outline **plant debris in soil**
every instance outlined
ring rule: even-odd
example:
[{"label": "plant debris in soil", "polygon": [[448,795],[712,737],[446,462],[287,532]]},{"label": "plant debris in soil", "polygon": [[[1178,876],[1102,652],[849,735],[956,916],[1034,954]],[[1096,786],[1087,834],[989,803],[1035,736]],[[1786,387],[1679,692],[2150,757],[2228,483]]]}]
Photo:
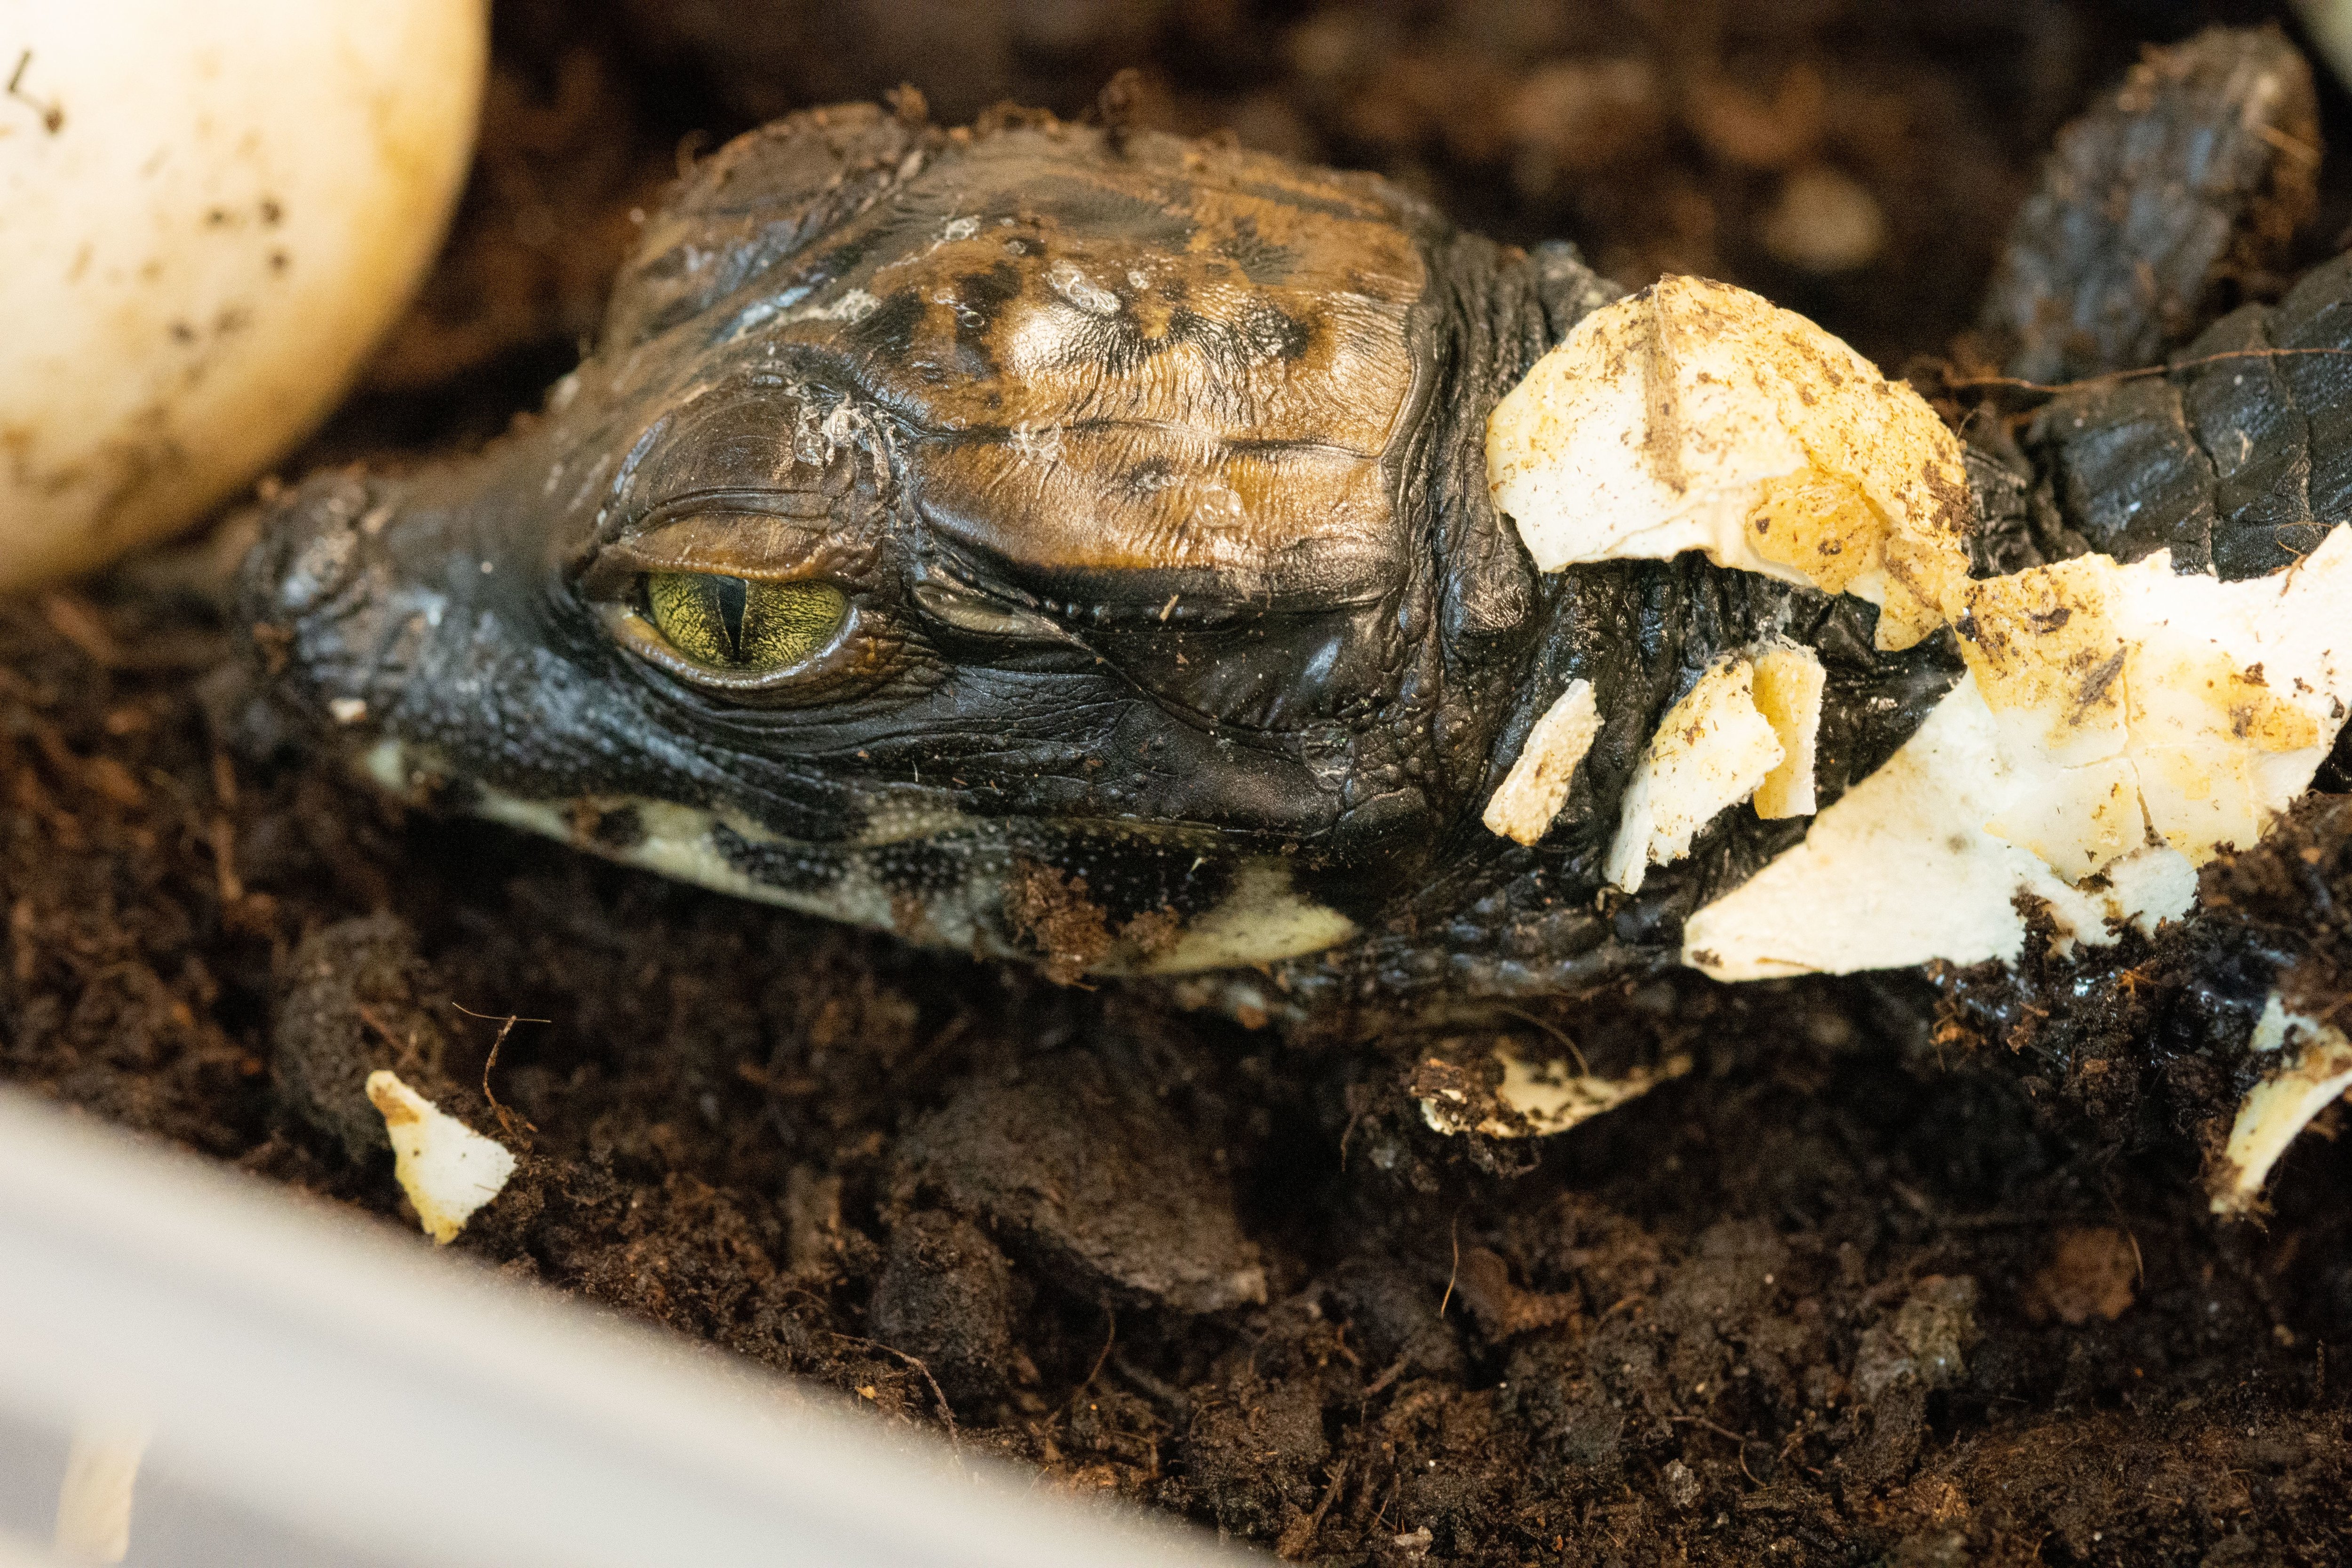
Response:
[{"label": "plant debris in soil", "polygon": [[[1689,1074],[1559,1139],[1513,1145],[1431,1133],[1408,1090],[1426,1044],[1350,1023],[1289,1035],[941,955],[630,872],[481,823],[409,816],[243,722],[226,630],[179,557],[0,606],[1,1078],[411,1230],[363,1079],[381,1067],[520,1154],[518,1174],[454,1244],[486,1262],[724,1347],[1084,1490],[1166,1508],[1297,1561],[1330,1563],[2326,1563],[2351,1555],[2352,1160],[2335,1109],[2282,1162],[2261,1224],[2211,1216],[2200,1173],[2243,1066],[2197,1046],[2219,980],[2187,940],[2128,941],[2090,967],[1720,986],[1676,974],[1529,1017],[1617,1056],[1690,1055]],[[640,212],[699,142],[801,104],[917,82],[946,119],[1012,92],[1076,113],[1120,67],[1137,116],[1390,174],[1506,238],[1573,237],[1628,285],[1671,267],[1738,280],[1812,314],[1886,363],[1937,349],[1969,321],[1999,237],[2056,123],[2126,64],[2138,41],[2123,11],[2021,3],[1946,6],[1438,4],[1324,9],[1200,5],[537,3],[499,8],[496,75],[476,180],[439,274],[361,393],[301,461],[397,461],[488,436],[564,368]],[[2298,998],[2332,1004],[2352,957],[2352,801],[2320,796],[2252,852],[2207,873],[2219,917],[2299,933]],[[1798,254],[1784,209],[1806,203],[1857,219],[1841,255]],[[2215,15],[2183,5],[2148,12],[2172,37]]]}]

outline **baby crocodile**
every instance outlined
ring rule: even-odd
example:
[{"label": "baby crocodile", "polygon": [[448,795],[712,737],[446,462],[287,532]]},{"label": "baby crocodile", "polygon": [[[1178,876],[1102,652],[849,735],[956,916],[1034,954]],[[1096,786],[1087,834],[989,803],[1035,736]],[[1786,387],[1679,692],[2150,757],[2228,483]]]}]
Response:
[{"label": "baby crocodile", "polygon": [[[702,164],[653,219],[619,279],[595,350],[527,425],[478,457],[407,475],[320,474],[285,498],[247,569],[246,617],[271,680],[388,787],[719,889],[961,950],[1042,961],[1058,975],[1234,972],[1253,995],[1541,994],[1683,958],[1685,921],[1802,845],[1811,825],[1904,748],[1970,668],[1952,626],[1894,648],[1865,598],[1688,553],[1539,565],[1489,490],[1488,417],[1545,353],[1622,295],[1562,243],[1521,251],[1460,231],[1394,185],[1208,142],[1010,112],[954,131],[869,106],[808,111],[741,138]],[[1981,579],[2097,552],[2241,580],[2288,568],[2352,501],[2352,361],[2212,357],[2253,347],[2352,345],[2352,270],[2335,262],[2275,305],[2231,312],[2166,374],[2089,385],[2047,403],[2020,445],[1987,420],[1942,517]],[[2074,129],[2011,244],[1985,326],[2036,377],[2112,372],[2179,349],[2307,207],[2315,138],[2308,73],[2272,36],[2217,35],[2144,68],[2140,85]],[[1733,805],[1666,864],[1612,866],[1625,798],[1669,715],[1741,650],[1790,649],[1812,677],[1810,794],[1791,815]],[[1590,705],[1564,795],[1517,837],[1483,820],[1533,735],[1580,687]]]}]

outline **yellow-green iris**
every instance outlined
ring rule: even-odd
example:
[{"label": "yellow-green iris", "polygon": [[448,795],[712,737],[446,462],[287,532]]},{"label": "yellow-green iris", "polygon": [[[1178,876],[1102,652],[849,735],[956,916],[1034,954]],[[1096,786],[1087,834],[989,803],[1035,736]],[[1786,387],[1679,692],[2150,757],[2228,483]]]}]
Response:
[{"label": "yellow-green iris", "polygon": [[782,668],[801,662],[833,642],[849,611],[845,595],[831,584],[813,581],[772,582],[704,574],[662,573],[646,578],[647,597],[654,625],[678,651],[699,663],[720,668],[758,671]]}]

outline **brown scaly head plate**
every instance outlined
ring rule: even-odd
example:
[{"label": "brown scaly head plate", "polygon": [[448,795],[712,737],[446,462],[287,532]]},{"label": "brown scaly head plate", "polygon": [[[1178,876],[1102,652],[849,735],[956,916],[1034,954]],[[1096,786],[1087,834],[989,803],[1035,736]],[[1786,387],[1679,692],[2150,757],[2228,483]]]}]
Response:
[{"label": "brown scaly head plate", "polygon": [[[754,284],[733,331],[845,369],[861,392],[889,410],[914,444],[903,467],[919,515],[944,538],[1043,579],[1061,573],[1210,572],[1222,587],[1276,603],[1300,594],[1328,604],[1393,584],[1401,548],[1382,456],[1405,425],[1415,374],[1405,326],[1428,277],[1403,198],[1376,181],[1303,169],[1271,157],[1147,133],[1126,136],[1051,122],[932,139],[872,176],[881,194],[837,222],[820,209],[799,216],[798,251]],[[857,196],[854,178],[829,191],[836,213]],[[856,134],[875,140],[885,127],[860,121]],[[709,224],[689,205],[677,223]]]}]

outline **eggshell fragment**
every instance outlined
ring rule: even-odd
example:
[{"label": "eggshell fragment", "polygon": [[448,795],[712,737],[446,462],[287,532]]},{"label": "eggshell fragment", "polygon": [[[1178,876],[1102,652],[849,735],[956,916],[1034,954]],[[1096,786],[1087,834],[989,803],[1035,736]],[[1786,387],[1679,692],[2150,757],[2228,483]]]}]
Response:
[{"label": "eggshell fragment", "polygon": [[2129,744],[2152,828],[2177,849],[2201,864],[2224,845],[2250,846],[2270,821],[2307,789],[2352,707],[2352,529],[2338,525],[2302,562],[2269,576],[2225,584],[2207,575],[2174,574],[2162,552],[2126,569],[2131,587],[2122,601],[2120,629],[2133,650],[2125,673]]},{"label": "eggshell fragment", "polygon": [[2292,1142],[2318,1113],[2352,1087],[2352,1038],[2326,1022],[2287,1010],[2275,992],[2268,997],[2249,1045],[2253,1054],[2278,1061],[2271,1076],[2247,1093],[2235,1118],[2214,1186],[2210,1207],[2217,1214],[2244,1213],[2252,1207],[2272,1168]]},{"label": "eggshell fragment", "polygon": [[1883,648],[1907,647],[1945,622],[1944,607],[1967,576],[1964,541],[1972,506],[1958,442],[1922,399],[1817,325],[1745,290],[1692,277],[1667,277],[1649,289],[1589,314],[1502,399],[1488,420],[1489,489],[1542,570],[1625,557],[1664,559],[1695,549],[1719,563],[1862,597],[1882,607],[1876,639]]},{"label": "eggshell fragment", "polygon": [[0,382],[0,589],[76,573],[195,520],[286,454],[331,407],[429,265],[467,166],[488,55],[485,0],[248,0],[232,6],[172,0],[0,0],[0,36],[16,87],[0,106],[0,319],[9,323]]},{"label": "eggshell fragment", "polygon": [[119,1563],[129,1555],[134,1497],[141,1468],[152,1434],[147,1425],[117,1419],[84,1420],[73,1432],[56,1510],[53,1542],[58,1555],[68,1563]]},{"label": "eggshell fragment", "polygon": [[2228,846],[2249,846],[2312,782],[2352,703],[2352,529],[2338,527],[2300,564],[2267,577],[2231,582],[2174,572],[2165,552],[2126,566],[2095,555],[1969,585],[1958,630],[1970,673],[1894,758],[1819,816],[1803,842],[1685,922],[1685,960],[1723,979],[2019,957],[2026,931],[2011,903],[2021,891],[2045,902],[2064,940],[2103,942],[2108,923],[2178,918],[2194,900],[2194,869]]},{"label": "eggshell fragment", "polygon": [[2116,620],[2117,568],[2110,557],[2092,555],[1969,584],[1962,595],[1961,651],[1989,708],[2000,714],[2018,748],[2042,755],[2057,766],[2074,766],[2121,754],[2125,739],[2123,669],[2126,655]]},{"label": "eggshell fragment", "polygon": [[1576,770],[1601,728],[1591,681],[1580,679],[1572,682],[1532,728],[1517,759],[1486,806],[1481,821],[1489,830],[1524,845],[1533,845],[1542,837],[1567,800]]},{"label": "eggshell fragment", "polygon": [[478,1134],[425,1099],[387,1068],[371,1072],[364,1086],[368,1097],[383,1118],[395,1157],[395,1177],[417,1214],[421,1227],[440,1246],[453,1240],[471,1216],[502,1190],[516,1168],[515,1157],[499,1142]]},{"label": "eggshell fragment", "polygon": [[1734,890],[1696,911],[1685,923],[1683,961],[1723,981],[1903,967],[1939,959],[1963,964],[2019,956],[2028,931],[2015,902],[2021,891],[2042,901],[2063,941],[2104,944],[2115,941],[2114,929],[2131,922],[2146,928],[2186,913],[2196,893],[2195,871],[2185,858],[2166,847],[2147,847],[2110,867],[2105,880],[2077,889],[2031,850],[1995,836],[1985,827],[2038,780],[2005,759],[2000,728],[1970,676],[1961,680],[1895,755],[1818,815],[1804,838]]},{"label": "eggshell fragment", "polygon": [[1816,772],[1818,740],[1827,674],[1816,652],[1802,645],[1780,641],[1755,660],[1754,700],[1782,746],[1783,757],[1758,787],[1753,800],[1758,816],[1769,820],[1807,816],[1816,811]]},{"label": "eggshell fragment", "polygon": [[1503,1069],[1503,1081],[1493,1089],[1494,1099],[1519,1120],[1508,1119],[1475,1106],[1471,1096],[1453,1089],[1420,1099],[1423,1122],[1437,1132],[1454,1135],[1474,1131],[1491,1137],[1546,1136],[1564,1131],[1686,1073],[1694,1064],[1686,1053],[1669,1056],[1654,1069],[1637,1069],[1617,1079],[1591,1074],[1568,1059],[1534,1059],[1498,1044],[1492,1054]]},{"label": "eggshell fragment", "polygon": [[[1489,484],[1541,567],[1701,551],[1718,563],[1878,603],[1878,646],[1900,648],[1948,624],[1970,673],[1895,758],[1818,816],[1803,842],[1685,922],[1685,960],[1723,978],[2018,958],[2026,934],[2017,896],[2042,901],[2063,943],[2112,941],[2116,925],[2174,919],[2194,903],[2194,869],[2230,846],[2249,846],[2308,784],[2352,707],[2352,529],[2338,528],[2292,569],[2244,582],[2174,572],[2165,552],[2127,565],[2094,554],[1978,581],[1961,548],[1973,512],[1957,441],[1921,400],[1805,320],[1727,285],[1672,277],[1586,319],[1498,405],[1488,424]],[[1630,892],[1648,865],[1677,858],[1711,815],[1753,790],[1759,816],[1810,813],[1822,670],[1794,648],[1727,661],[1667,715],[1626,793],[1605,875]]]},{"label": "eggshell fragment", "polygon": [[1781,764],[1785,752],[1773,725],[1759,709],[1754,696],[1755,667],[1747,658],[1735,656],[1716,663],[1663,717],[1622,796],[1619,828],[1603,868],[1610,881],[1626,892],[1639,890],[1649,865],[1668,863],[1686,853],[1696,834],[1723,810],[1748,798]]}]

